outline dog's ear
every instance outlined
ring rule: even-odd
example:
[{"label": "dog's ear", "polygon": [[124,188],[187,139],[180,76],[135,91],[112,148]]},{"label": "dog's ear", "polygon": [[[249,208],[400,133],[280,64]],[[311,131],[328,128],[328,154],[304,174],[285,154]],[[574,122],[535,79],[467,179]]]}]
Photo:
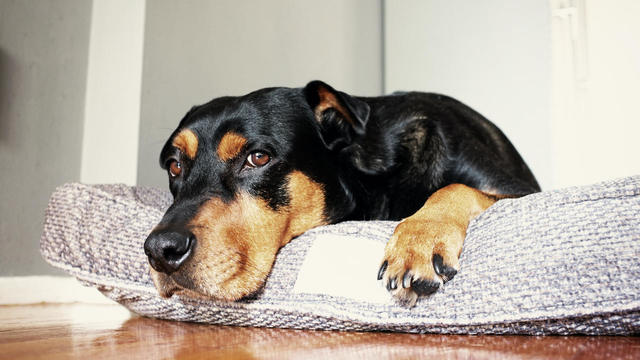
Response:
[{"label": "dog's ear", "polygon": [[315,80],[311,82],[305,87],[304,92],[306,99],[314,113],[315,118],[320,125],[324,141],[330,149],[347,145],[351,143],[354,136],[361,136],[365,134],[366,125],[369,115],[370,109],[368,104],[345,93],[336,90],[324,82]]}]

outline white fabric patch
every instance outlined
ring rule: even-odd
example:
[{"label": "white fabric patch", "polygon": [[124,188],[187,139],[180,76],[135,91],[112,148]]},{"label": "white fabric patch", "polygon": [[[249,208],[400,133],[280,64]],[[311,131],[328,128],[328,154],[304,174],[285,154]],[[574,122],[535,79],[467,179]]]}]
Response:
[{"label": "white fabric patch", "polygon": [[354,300],[375,303],[388,303],[391,298],[389,294],[377,279],[377,273],[381,263],[385,244],[381,242],[345,236],[329,234],[318,236],[308,251],[301,267],[293,289],[293,293],[323,294],[348,298]]}]

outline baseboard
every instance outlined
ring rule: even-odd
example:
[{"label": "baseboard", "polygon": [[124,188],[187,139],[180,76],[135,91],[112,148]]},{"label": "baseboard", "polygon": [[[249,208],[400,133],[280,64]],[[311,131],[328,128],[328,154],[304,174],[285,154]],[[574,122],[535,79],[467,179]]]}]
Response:
[{"label": "baseboard", "polygon": [[77,302],[95,304],[114,304],[116,303],[102,295],[96,288],[85,287],[72,277],[42,276],[22,276],[18,277],[0,277],[0,305],[48,303],[73,303]]}]

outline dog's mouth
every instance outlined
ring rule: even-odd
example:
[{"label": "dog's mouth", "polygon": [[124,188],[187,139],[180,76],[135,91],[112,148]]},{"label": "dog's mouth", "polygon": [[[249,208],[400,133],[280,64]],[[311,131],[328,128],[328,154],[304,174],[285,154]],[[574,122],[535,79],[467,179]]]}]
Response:
[{"label": "dog's mouth", "polygon": [[187,290],[180,286],[168,275],[156,271],[152,268],[150,268],[150,274],[156,289],[159,295],[164,298],[170,298],[175,294],[185,290]]},{"label": "dog's mouth", "polygon": [[151,268],[151,278],[160,297],[165,298],[170,298],[175,295],[184,297],[200,299],[204,299],[227,300],[214,295],[204,293],[193,285],[192,281],[185,277],[176,274],[174,275],[169,275],[158,272]]},{"label": "dog's mouth", "polygon": [[150,267],[150,275],[159,296],[163,298],[170,298],[176,295],[182,297],[201,299],[228,300],[231,299],[224,299],[214,294],[210,294],[210,290],[206,293],[201,289],[197,289],[190,280],[186,280],[185,276],[176,276],[176,274],[169,275],[156,271]]}]

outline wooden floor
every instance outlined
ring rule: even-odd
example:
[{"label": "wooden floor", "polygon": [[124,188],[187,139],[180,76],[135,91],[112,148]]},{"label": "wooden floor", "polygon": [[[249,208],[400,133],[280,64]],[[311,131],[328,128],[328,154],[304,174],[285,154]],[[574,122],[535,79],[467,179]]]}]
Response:
[{"label": "wooden floor", "polygon": [[447,359],[612,359],[620,358],[640,359],[640,338],[618,337],[536,337],[514,336],[459,336],[307,331],[214,326],[164,321],[134,316],[118,305],[52,305],[43,304],[24,306],[0,306],[0,359],[155,359],[159,358],[206,359],[410,359],[422,358]]}]

